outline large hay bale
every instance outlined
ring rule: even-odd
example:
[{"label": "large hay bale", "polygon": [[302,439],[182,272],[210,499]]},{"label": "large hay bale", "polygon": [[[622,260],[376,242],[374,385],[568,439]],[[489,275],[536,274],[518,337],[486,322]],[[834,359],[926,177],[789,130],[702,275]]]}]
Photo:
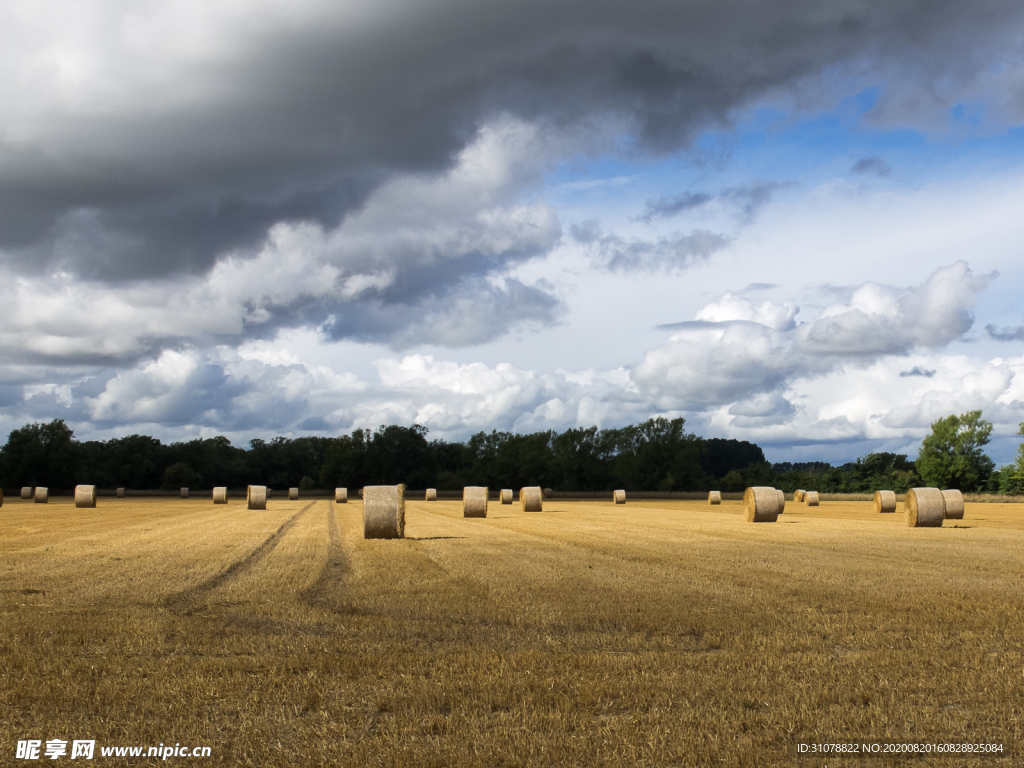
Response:
[{"label": "large hay bale", "polygon": [[626,494],[625,490],[621,489],[613,491],[613,500],[615,504],[626,504]]},{"label": "large hay bale", "polygon": [[950,489],[948,490],[942,490],[944,505],[944,519],[963,519],[964,515],[964,500],[961,491],[956,489]]},{"label": "large hay bale", "polygon": [[538,512],[542,511],[543,505],[543,493],[541,487],[523,487],[520,491],[520,503],[524,512]]},{"label": "large hay bale", "polygon": [[906,526],[911,527],[942,527],[945,511],[945,503],[942,491],[936,488],[913,488],[906,493],[904,503]]},{"label": "large hay bale", "polygon": [[214,487],[212,491],[212,499],[214,504],[227,504],[227,487]]},{"label": "large hay bale", "polygon": [[28,500],[33,498],[34,488],[26,486],[21,488],[21,499]]},{"label": "large hay bale", "polygon": [[708,501],[709,505],[720,505],[722,500],[720,491],[714,490],[716,491],[709,491],[708,497]]},{"label": "large hay bale", "polygon": [[363,488],[364,539],[386,538],[404,538],[405,513],[404,500],[405,485],[401,484],[394,486],[368,486]]},{"label": "large hay bale", "polygon": [[347,503],[347,488],[335,488],[335,503]]},{"label": "large hay bale", "polygon": [[427,488],[425,494],[425,501],[437,501],[437,492],[435,488]]},{"label": "large hay bale", "polygon": [[778,494],[776,489],[772,487],[747,487],[744,494],[743,505],[746,520],[750,522],[776,522],[778,515]]},{"label": "large hay bale", "polygon": [[189,489],[186,487],[181,487],[180,490],[180,497],[183,498],[188,498],[189,494]]},{"label": "large hay bale", "polygon": [[786,499],[785,498],[785,494],[781,489],[777,489],[778,510],[778,514],[782,514],[784,512]]},{"label": "large hay bale", "polygon": [[125,498],[126,494],[126,489],[123,487],[117,487],[115,494],[117,498]]},{"label": "large hay bale", "polygon": [[511,505],[513,501],[513,489],[502,489],[500,493],[500,501],[502,505]]},{"label": "large hay bale", "polygon": [[95,508],[97,495],[96,489],[96,485],[76,485],[74,492],[75,508]]},{"label": "large hay bale", "polygon": [[894,513],[897,505],[897,501],[895,492],[887,490],[879,490],[874,492],[873,499],[873,508],[875,513]]},{"label": "large hay bale", "polygon": [[804,501],[804,496],[805,498],[806,491],[802,489],[798,489],[794,491],[793,498],[794,502],[800,503]]},{"label": "large hay bale", "polygon": [[33,489],[34,499],[34,503],[48,503],[48,488],[44,487],[36,487]]},{"label": "large hay bale", "polygon": [[485,487],[464,487],[463,498],[464,517],[469,518],[485,518],[487,515],[487,505],[489,493],[489,488]]},{"label": "large hay bale", "polygon": [[296,487],[290,487],[288,490],[288,500],[299,500],[299,489]]},{"label": "large hay bale", "polygon": [[803,495],[803,499],[806,506],[811,507],[815,507],[819,506],[819,495],[817,491],[805,491]]},{"label": "large hay bale", "polygon": [[267,507],[268,490],[266,486],[249,485],[247,489],[247,508],[250,510],[265,510]]}]

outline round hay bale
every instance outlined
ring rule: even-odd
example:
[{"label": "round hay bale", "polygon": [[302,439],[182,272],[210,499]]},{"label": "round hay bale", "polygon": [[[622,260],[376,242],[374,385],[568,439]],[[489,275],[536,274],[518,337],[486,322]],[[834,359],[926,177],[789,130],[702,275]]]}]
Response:
[{"label": "round hay bale", "polygon": [[906,526],[911,527],[942,527],[945,511],[945,503],[942,491],[936,488],[913,488],[907,492],[904,501]]},{"label": "round hay bale", "polygon": [[541,487],[525,487],[520,490],[520,503],[524,512],[538,512],[542,511],[543,503],[543,493]]},{"label": "round hay bale", "polygon": [[793,501],[799,503],[804,501],[804,496],[806,491],[802,489],[796,489],[793,494]]},{"label": "round hay bale", "polygon": [[708,501],[709,505],[720,505],[722,500],[721,497],[721,492],[716,490],[717,491],[710,491],[708,495]]},{"label": "round hay bale", "polygon": [[776,489],[771,487],[747,487],[744,494],[743,505],[746,520],[750,522],[776,522],[778,515],[778,493]]},{"label": "round hay bale", "polygon": [[74,492],[75,508],[95,508],[97,495],[95,485],[76,485]]},{"label": "round hay bale", "polygon": [[288,500],[299,500],[299,489],[296,487],[290,487],[288,491]]},{"label": "round hay bale", "polygon": [[626,504],[626,494],[625,490],[620,490],[613,491],[613,500],[615,504]]},{"label": "round hay bale", "polygon": [[405,513],[404,500],[405,486],[401,484],[394,486],[368,486],[363,489],[364,539],[381,539],[404,538]]},{"label": "round hay bale", "polygon": [[35,487],[33,490],[35,503],[48,503],[48,488],[44,487]]},{"label": "round hay bale", "polygon": [[180,497],[183,498],[188,498],[189,494],[189,489],[186,487],[181,487],[180,490]]},{"label": "round hay bale", "polygon": [[469,518],[485,518],[487,515],[487,506],[489,491],[488,487],[464,487],[463,496],[463,505],[464,517]]},{"label": "round hay bale", "polygon": [[875,513],[894,513],[896,508],[897,501],[895,492],[887,490],[877,490],[873,496],[873,509]]},{"label": "round hay bale", "polygon": [[542,489],[543,498],[548,499],[553,498],[553,493],[554,493],[553,489],[549,488]]},{"label": "round hay bale", "polygon": [[437,492],[435,488],[427,488],[425,494],[425,501],[437,501]]},{"label": "round hay bale", "polygon": [[213,504],[227,504],[227,487],[214,487],[212,491]]},{"label": "round hay bale", "polygon": [[126,493],[126,489],[123,487],[118,487],[116,490],[116,497],[119,498],[125,498]]},{"label": "round hay bale", "polygon": [[247,489],[247,508],[250,510],[265,510],[269,494],[266,486],[249,485]]},{"label": "round hay bale", "polygon": [[502,489],[500,493],[500,501],[502,505],[511,505],[513,501],[513,489]]},{"label": "round hay bale", "polygon": [[347,503],[347,488],[335,488],[335,503]]},{"label": "round hay bale", "polygon": [[21,499],[28,500],[33,498],[33,494],[34,490],[33,487],[26,487],[21,487]]},{"label": "round hay bale", "polygon": [[777,489],[778,505],[778,514],[782,514],[784,511],[786,501],[785,494],[781,489]]},{"label": "round hay bale", "polygon": [[819,506],[819,494],[815,491],[805,491],[803,495],[804,503],[809,507],[815,507]]},{"label": "round hay bale", "polygon": [[956,489],[942,490],[944,502],[944,519],[954,519],[959,520],[964,518],[964,499],[961,491]]}]

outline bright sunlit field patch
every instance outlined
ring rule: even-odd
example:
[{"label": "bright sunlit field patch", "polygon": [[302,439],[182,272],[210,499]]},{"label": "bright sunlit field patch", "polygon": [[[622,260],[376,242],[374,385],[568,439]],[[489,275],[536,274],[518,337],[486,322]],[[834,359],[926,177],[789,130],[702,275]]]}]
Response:
[{"label": "bright sunlit field patch", "polygon": [[[697,501],[546,502],[540,514],[490,502],[487,519],[463,519],[460,501],[407,501],[406,540],[363,540],[360,502],[270,500],[267,511],[248,511],[240,499],[215,507],[209,499],[101,499],[96,509],[76,510],[70,499],[53,498],[46,506],[8,499],[0,510],[0,728],[6,765],[19,738],[82,738],[110,744],[186,743],[212,746],[211,764],[252,766],[739,765],[792,765],[797,739],[1021,740],[1020,702],[1024,700],[1024,557],[1024,504],[967,504],[965,518],[938,529],[907,529],[902,514],[875,515],[866,501],[824,501],[815,509],[789,501],[777,524],[747,524],[736,500],[714,507]],[[931,758],[926,765],[960,765],[960,759]]]}]

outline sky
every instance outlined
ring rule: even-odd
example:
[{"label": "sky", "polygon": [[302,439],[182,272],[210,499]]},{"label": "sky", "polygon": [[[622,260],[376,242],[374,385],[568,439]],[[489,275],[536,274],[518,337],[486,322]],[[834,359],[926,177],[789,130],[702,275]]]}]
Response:
[{"label": "sky", "polygon": [[988,453],[1000,464],[1013,460],[1024,406],[1024,6],[1016,0],[782,0],[770,3],[745,0],[503,0],[243,0],[53,0],[44,4],[0,0],[0,436],[29,423],[64,418],[82,441],[142,433],[170,441],[223,434],[243,448],[255,437],[341,434],[385,424],[425,425],[434,439],[461,440],[476,432],[623,426],[655,416],[680,417],[699,435],[755,441],[772,461],[844,461],[879,450],[915,455],[933,420],[977,408],[996,426]]}]

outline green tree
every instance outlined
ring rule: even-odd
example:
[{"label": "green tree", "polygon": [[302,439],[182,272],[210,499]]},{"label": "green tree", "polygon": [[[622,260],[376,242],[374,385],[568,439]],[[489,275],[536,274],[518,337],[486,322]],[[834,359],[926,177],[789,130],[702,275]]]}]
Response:
[{"label": "green tree", "polygon": [[[999,492],[1012,495],[1024,495],[1024,441],[1018,447],[1017,455],[1014,463],[1001,468],[999,472]],[[1017,435],[1024,437],[1024,422],[1020,422]]]},{"label": "green tree", "polygon": [[79,444],[74,439],[74,433],[61,418],[47,423],[33,423],[12,431],[3,449],[5,470],[4,484],[11,487],[24,486],[44,486],[54,489],[70,489],[74,484],[79,457],[78,450]]},{"label": "green tree", "polygon": [[959,415],[951,415],[932,423],[932,433],[923,440],[921,449],[915,465],[920,476],[925,485],[948,489],[958,489],[962,491],[982,490],[994,471],[994,462],[981,450],[989,441],[993,427],[992,423],[981,418],[981,410],[975,410]]}]

